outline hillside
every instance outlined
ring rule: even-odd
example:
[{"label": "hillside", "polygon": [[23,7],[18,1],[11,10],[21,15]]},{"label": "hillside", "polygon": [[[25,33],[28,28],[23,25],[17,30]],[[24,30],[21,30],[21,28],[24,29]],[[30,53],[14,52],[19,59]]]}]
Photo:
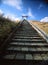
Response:
[{"label": "hillside", "polygon": [[15,22],[8,19],[6,19],[2,17],[0,17],[0,43],[4,42],[4,41],[8,36],[14,29],[18,23],[19,22]]},{"label": "hillside", "polygon": [[37,26],[47,34],[48,34],[48,22],[42,22],[34,21],[30,21],[31,23]]}]

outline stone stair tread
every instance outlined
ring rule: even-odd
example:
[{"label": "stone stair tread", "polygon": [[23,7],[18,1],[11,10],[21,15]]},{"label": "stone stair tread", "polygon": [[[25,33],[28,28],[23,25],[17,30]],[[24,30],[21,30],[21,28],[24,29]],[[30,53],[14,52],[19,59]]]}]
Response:
[{"label": "stone stair tread", "polygon": [[22,42],[24,43],[16,42],[12,42],[10,44],[18,45],[17,44],[23,45],[21,44],[26,45],[48,45],[47,43],[26,43]]},{"label": "stone stair tread", "polygon": [[40,35],[37,33],[15,33],[17,34],[13,34],[16,35]]},{"label": "stone stair tread", "polygon": [[12,39],[12,41],[20,41],[25,42],[23,41],[30,42],[34,42],[32,41],[37,42],[46,42],[44,39],[40,40],[41,39],[37,40],[39,39],[31,39],[33,40],[29,39],[30,40],[26,39]]},{"label": "stone stair tread", "polygon": [[34,60],[42,60],[42,58],[40,54],[34,54],[33,56]]},{"label": "stone stair tread", "polygon": [[[37,40],[39,39],[29,39],[29,41],[44,41],[44,39],[40,40],[41,39]],[[28,39],[14,39],[16,38],[12,39],[13,40],[19,40],[20,42],[20,40],[24,41],[28,41]]]},{"label": "stone stair tread", "polygon": [[6,59],[19,59],[17,60],[21,59],[32,60],[48,60],[48,55],[46,54],[32,54],[34,55],[30,54],[24,54],[19,53],[15,54],[9,54],[4,56],[3,58]]},{"label": "stone stair tread", "polygon": [[25,59],[28,60],[32,60],[33,58],[32,54],[26,54],[26,55]]},{"label": "stone stair tread", "polygon": [[31,51],[31,52],[34,51],[48,51],[48,48],[44,47],[38,48],[32,47],[34,48],[22,47],[13,47],[13,46],[6,49],[9,51],[13,50],[16,51],[28,51],[26,52]]},{"label": "stone stair tread", "polygon": [[32,33],[37,34],[39,34],[37,32],[29,31],[24,32],[26,31],[21,31],[19,32],[14,33],[14,35],[19,34],[24,34],[28,33],[29,34],[34,34]]},{"label": "stone stair tread", "polygon": [[25,33],[27,34],[13,34],[16,36],[38,36],[40,35],[34,34],[29,34]]},{"label": "stone stair tread", "polygon": [[18,45],[23,46],[48,46],[48,44],[46,43],[23,43],[13,42],[9,44],[12,46],[18,46],[16,45],[20,46]]},{"label": "stone stair tread", "polygon": [[14,59],[15,55],[16,54],[9,54],[7,55],[6,55],[2,58],[7,59]]},{"label": "stone stair tread", "polygon": [[38,35],[29,35],[25,34],[27,35],[13,35],[16,37],[41,37]]},{"label": "stone stair tread", "polygon": [[42,38],[14,38],[12,39],[21,40],[45,40]]},{"label": "stone stair tread", "polygon": [[41,54],[41,55],[43,59],[44,60],[48,60],[48,54],[44,55],[46,54]]},{"label": "stone stair tread", "polygon": [[16,59],[24,59],[24,54],[19,53],[21,54],[18,53],[15,58]]},{"label": "stone stair tread", "polygon": [[16,36],[13,38],[17,38],[21,39],[19,38],[23,39],[21,38],[25,39],[23,38],[28,39],[44,39],[40,37],[20,37],[22,36],[18,37]]}]

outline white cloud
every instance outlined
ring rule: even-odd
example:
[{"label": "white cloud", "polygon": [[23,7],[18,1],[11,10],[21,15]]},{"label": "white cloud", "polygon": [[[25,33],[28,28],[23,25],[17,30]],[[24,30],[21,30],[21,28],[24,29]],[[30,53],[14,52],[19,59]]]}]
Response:
[{"label": "white cloud", "polygon": [[0,8],[0,12],[2,15],[3,12]]},{"label": "white cloud", "polygon": [[44,18],[39,21],[43,22],[48,22],[48,17],[44,17]]},{"label": "white cloud", "polygon": [[20,21],[21,19],[21,17],[17,17],[17,15],[10,13],[6,13],[8,14],[4,15],[4,17],[9,19],[13,21],[17,21],[16,20]]},{"label": "white cloud", "polygon": [[14,14],[8,13],[3,16],[6,18],[8,18],[13,21],[14,20],[15,22],[16,16]]},{"label": "white cloud", "polygon": [[31,9],[29,7],[27,15],[32,18],[36,18],[35,17],[32,13]]},{"label": "white cloud", "polygon": [[15,9],[22,10],[22,0],[3,0],[3,3],[6,4],[7,4],[11,6],[15,7],[17,8]]},{"label": "white cloud", "polygon": [[24,14],[23,12],[22,16],[26,16],[28,14]]},{"label": "white cloud", "polygon": [[41,9],[43,6],[43,4],[40,4],[38,8],[39,9]]},{"label": "white cloud", "polygon": [[[9,12],[3,15],[3,17],[7,18],[13,21],[20,20],[22,19],[20,17],[16,17],[18,16]],[[0,17],[4,12],[0,9],[0,10]]]},{"label": "white cloud", "polygon": [[21,19],[22,18],[18,17],[14,20],[18,21],[16,20],[20,21]]},{"label": "white cloud", "polygon": [[3,15],[3,12],[0,8],[0,16]]},{"label": "white cloud", "polygon": [[[29,8],[28,7],[28,12],[25,14],[21,14],[24,16],[29,16],[27,17],[35,18],[35,17],[32,13],[31,9]],[[23,18],[26,19],[25,17]]]}]

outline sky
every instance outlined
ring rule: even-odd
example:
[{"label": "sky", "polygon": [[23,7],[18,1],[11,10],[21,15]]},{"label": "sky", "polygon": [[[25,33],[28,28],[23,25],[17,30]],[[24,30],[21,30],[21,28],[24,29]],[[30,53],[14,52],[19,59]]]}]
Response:
[{"label": "sky", "polygon": [[[13,20],[19,20],[22,19],[22,16],[28,16],[27,20],[38,20],[38,21],[45,21],[48,22],[48,0],[2,0],[2,2],[0,2],[0,14],[4,13],[4,17],[8,18],[7,17]],[[1,1],[1,0],[0,0]]]}]

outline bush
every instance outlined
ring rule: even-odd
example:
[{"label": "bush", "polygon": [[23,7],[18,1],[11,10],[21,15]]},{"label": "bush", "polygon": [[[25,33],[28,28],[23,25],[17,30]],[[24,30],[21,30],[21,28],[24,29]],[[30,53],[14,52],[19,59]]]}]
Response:
[{"label": "bush", "polygon": [[16,23],[11,21],[11,20],[3,18],[4,17],[1,18],[0,16],[0,43],[4,41],[8,36],[11,32],[12,30],[13,32],[14,26],[15,28],[17,24]]}]

